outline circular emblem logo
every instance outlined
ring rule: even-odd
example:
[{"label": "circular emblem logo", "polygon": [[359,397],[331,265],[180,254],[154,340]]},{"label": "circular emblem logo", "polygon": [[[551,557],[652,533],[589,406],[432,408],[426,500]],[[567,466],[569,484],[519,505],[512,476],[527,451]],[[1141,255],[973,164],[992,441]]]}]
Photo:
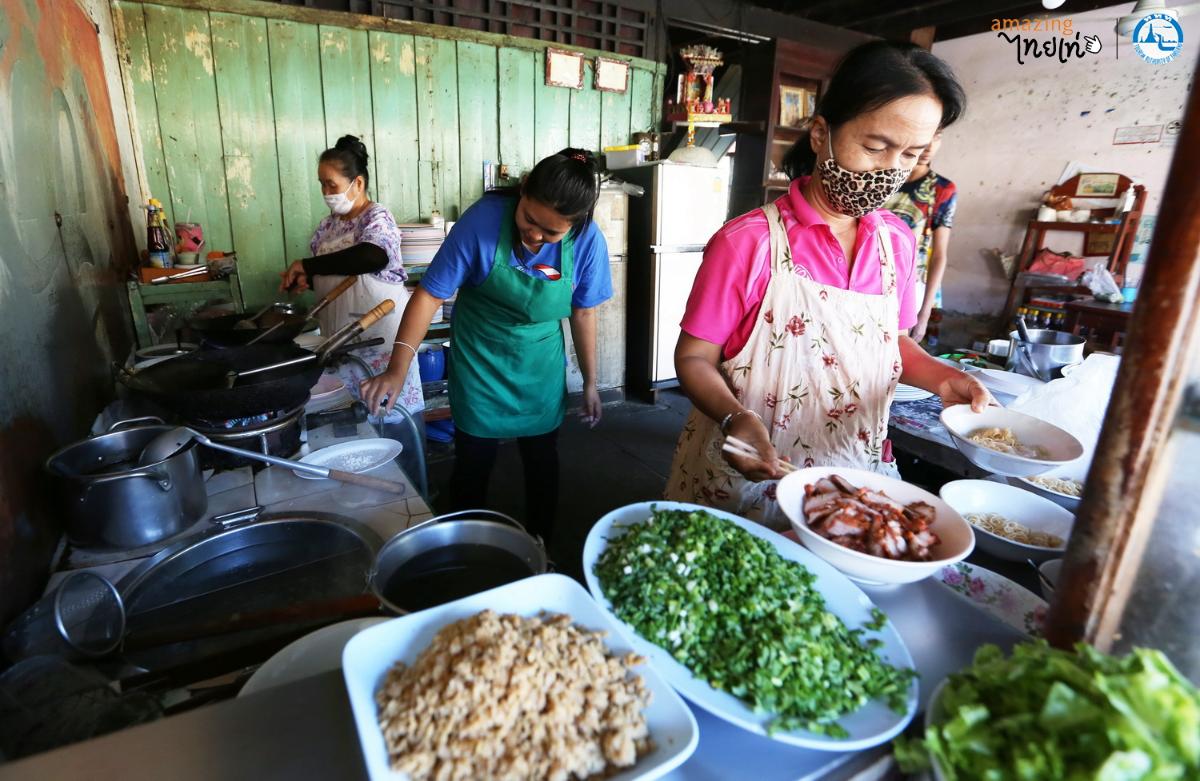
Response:
[{"label": "circular emblem logo", "polygon": [[1134,29],[1132,36],[1133,49],[1142,59],[1152,64],[1163,64],[1171,61],[1179,55],[1183,42],[1183,32],[1181,26],[1173,16],[1162,13],[1151,13],[1142,18]]}]

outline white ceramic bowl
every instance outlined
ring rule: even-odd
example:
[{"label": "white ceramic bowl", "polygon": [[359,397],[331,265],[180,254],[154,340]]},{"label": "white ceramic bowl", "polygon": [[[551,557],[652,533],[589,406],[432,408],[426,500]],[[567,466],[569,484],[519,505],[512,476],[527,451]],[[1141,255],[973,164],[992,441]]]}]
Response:
[{"label": "white ceramic bowl", "polygon": [[1062,558],[1056,558],[1045,561],[1038,566],[1039,582],[1042,592],[1046,599],[1052,601],[1053,599],[1061,569],[1062,563]]},{"label": "white ceramic bowl", "polygon": [[[1028,477],[1007,477],[1010,484],[1048,499],[1071,512],[1075,512],[1080,504],[1081,498],[1049,489],[1031,481]],[[1082,461],[1078,461],[1046,472],[1040,476],[1076,480],[1083,484],[1087,476],[1087,466]]]},{"label": "white ceramic bowl", "polygon": [[[939,419],[962,454],[972,463],[984,470],[1005,476],[1024,477],[1041,474],[1076,460],[1083,455],[1083,447],[1075,437],[1065,430],[1032,416],[1000,407],[989,407],[979,413],[973,412],[969,405],[954,405],[944,409]],[[969,436],[984,428],[1010,429],[1022,445],[1041,447],[1048,455],[1044,458],[1029,458],[990,449],[969,441]]]},{"label": "white ceramic bowl", "polygon": [[[818,556],[851,578],[867,583],[896,585],[921,580],[933,574],[945,566],[964,559],[974,549],[975,537],[971,527],[951,506],[935,495],[916,486],[886,476],[863,470],[831,467],[815,467],[796,471],[783,478],[778,485],[777,499],[802,544]],[[936,513],[932,529],[941,540],[933,549],[934,559],[926,562],[891,560],[852,550],[829,540],[809,529],[803,511],[804,487],[835,473],[856,486],[881,491],[900,503],[922,501],[934,506]]]},{"label": "white ceramic bowl", "polygon": [[972,513],[997,513],[1034,531],[1052,533],[1063,539],[1063,546],[1055,548],[1020,543],[992,533],[972,524],[978,548],[1001,559],[1018,562],[1029,560],[1040,562],[1053,557],[1061,556],[1075,520],[1071,513],[1047,499],[1013,486],[986,480],[959,480],[945,484],[938,493],[942,499],[964,517]]}]

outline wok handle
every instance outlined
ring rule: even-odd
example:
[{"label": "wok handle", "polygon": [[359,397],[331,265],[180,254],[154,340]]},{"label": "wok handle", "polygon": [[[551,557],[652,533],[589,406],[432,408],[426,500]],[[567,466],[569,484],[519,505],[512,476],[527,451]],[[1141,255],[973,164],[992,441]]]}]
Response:
[{"label": "wok handle", "polygon": [[334,469],[328,469],[328,478],[341,482],[352,484],[367,488],[404,495],[407,491],[405,484],[361,474],[356,474]]},{"label": "wok handle", "polygon": [[358,321],[357,325],[358,329],[365,331],[381,319],[391,313],[395,308],[395,302],[391,299],[386,299],[368,312]]},{"label": "wok handle", "polygon": [[385,299],[356,322],[348,324],[334,334],[316,350],[323,364],[327,362],[337,349],[394,310],[395,304],[392,299]]},{"label": "wok handle", "polygon": [[313,308],[308,315],[308,319],[312,318],[326,306],[344,293],[357,282],[358,276],[347,276],[343,281],[325,295]]},{"label": "wok handle", "polygon": [[316,354],[308,354],[299,357],[275,363],[241,371],[235,372],[235,374],[238,379],[256,374],[266,372],[285,367],[309,362],[316,359]]}]

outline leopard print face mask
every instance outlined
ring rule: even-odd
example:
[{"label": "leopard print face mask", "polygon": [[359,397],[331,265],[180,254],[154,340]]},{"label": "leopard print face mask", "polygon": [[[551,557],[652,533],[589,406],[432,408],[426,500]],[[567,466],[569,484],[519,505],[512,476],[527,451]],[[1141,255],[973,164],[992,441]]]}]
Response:
[{"label": "leopard print face mask", "polygon": [[912,169],[893,168],[868,171],[853,171],[840,166],[834,158],[831,143],[831,136],[827,135],[829,157],[818,165],[818,172],[823,189],[832,206],[840,213],[856,218],[882,207],[888,200],[908,179]]}]

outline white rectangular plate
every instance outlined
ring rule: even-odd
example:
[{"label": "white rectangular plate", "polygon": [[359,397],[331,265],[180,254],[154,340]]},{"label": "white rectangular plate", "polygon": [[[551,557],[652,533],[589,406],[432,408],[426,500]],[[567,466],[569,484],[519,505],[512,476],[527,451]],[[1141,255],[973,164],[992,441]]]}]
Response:
[{"label": "white rectangular plate", "polygon": [[[347,645],[343,654],[343,673],[369,776],[374,781],[397,781],[408,776],[390,769],[384,737],[379,727],[374,696],[388,669],[399,659],[411,665],[444,626],[487,609],[529,617],[544,612],[570,614],[573,623],[586,629],[606,631],[605,644],[616,656],[636,650],[612,620],[574,580],[558,574],[548,574],[525,579],[439,606],[388,621],[360,632]],[[653,698],[645,713],[654,748],[632,767],[608,777],[607,781],[627,781],[656,779],[684,762],[693,752],[698,742],[698,728],[692,713],[667,682],[649,664],[636,668]]]}]

